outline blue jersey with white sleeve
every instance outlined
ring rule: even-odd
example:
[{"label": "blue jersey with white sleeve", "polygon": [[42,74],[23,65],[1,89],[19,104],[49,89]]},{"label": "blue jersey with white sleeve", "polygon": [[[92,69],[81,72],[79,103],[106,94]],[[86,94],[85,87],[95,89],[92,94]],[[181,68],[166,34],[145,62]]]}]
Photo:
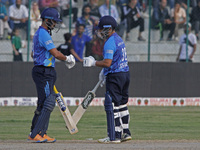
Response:
[{"label": "blue jersey with white sleeve", "polygon": [[104,68],[104,75],[106,75],[110,73],[124,72],[128,72],[129,70],[128,62],[127,57],[125,45],[122,39],[117,33],[113,33],[107,40],[104,45],[104,48],[103,53],[104,59],[112,59],[112,62],[110,67],[106,68]]},{"label": "blue jersey with white sleeve", "polygon": [[40,66],[40,65],[48,67],[55,67],[55,57],[48,51],[50,50],[54,48],[55,48],[55,46],[49,33],[48,30],[47,30],[41,26],[40,26],[38,30],[36,32],[33,39],[33,43],[32,48],[34,64],[36,66]]}]

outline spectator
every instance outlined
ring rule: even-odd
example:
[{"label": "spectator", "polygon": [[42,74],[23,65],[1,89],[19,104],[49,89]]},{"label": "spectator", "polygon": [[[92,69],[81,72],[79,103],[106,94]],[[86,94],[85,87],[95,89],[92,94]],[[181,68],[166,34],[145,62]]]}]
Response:
[{"label": "spectator", "polygon": [[83,9],[82,15],[81,17],[77,19],[77,25],[76,25],[78,28],[79,24],[83,24],[85,25],[85,29],[84,34],[88,35],[91,39],[93,36],[93,31],[95,24],[99,23],[93,19],[90,15],[91,10],[90,6],[86,5],[85,5]]},{"label": "spectator", "polygon": [[[181,0],[181,5],[186,11],[187,9],[187,1],[189,0]],[[193,8],[197,6],[197,0],[190,0],[190,6]]]},{"label": "spectator", "polygon": [[[110,6],[110,10],[109,9],[110,0],[105,0],[105,3],[100,6],[99,9],[99,10],[101,17],[102,17],[107,15],[111,15],[118,23],[120,19],[119,20],[119,16],[116,6],[111,4]],[[110,12],[110,14],[108,13]]]},{"label": "spectator", "polygon": [[[144,30],[144,19],[140,16],[140,12],[136,5],[137,4],[137,0],[129,0],[129,4],[128,5],[123,7],[122,12],[121,24],[124,24],[126,28],[126,41],[130,41],[129,32],[130,34],[131,29],[135,28],[135,27],[139,26],[138,41],[147,41],[142,37],[142,33]],[[120,36],[123,36],[123,31],[121,35],[120,33]]]},{"label": "spectator", "polygon": [[90,12],[90,16],[95,20],[99,20],[99,19],[101,16],[99,10],[98,1],[100,0],[89,0],[89,2],[85,5],[84,5],[83,9],[85,6],[89,6],[91,10]]},{"label": "spectator", "polygon": [[28,9],[26,8],[27,7],[21,4],[22,1],[20,0],[16,0],[16,4],[11,5],[9,8],[9,24],[12,30],[15,28],[20,28],[28,30],[27,25],[28,27]]},{"label": "spectator", "polygon": [[86,41],[87,42],[91,41],[91,37],[87,36],[88,35],[83,34],[85,29],[85,25],[83,24],[79,24],[76,35],[72,37],[72,44],[74,48],[74,52],[78,55],[75,55],[72,53],[75,57],[76,61],[83,62],[83,54]]},{"label": "spectator", "polygon": [[[94,25],[98,23],[97,20],[95,23],[95,21],[90,15],[91,10],[90,6],[86,5],[85,5],[83,9],[82,16],[83,17],[78,18],[77,21],[77,26],[79,26],[79,24],[83,24],[85,25],[85,29],[84,34],[88,36],[92,39],[93,37],[93,33]],[[85,54],[86,58],[88,56],[90,56],[91,52],[91,44],[92,44],[91,42],[87,42],[86,45],[86,50]]]},{"label": "spectator", "polygon": [[1,0],[0,1],[0,40],[4,39],[3,38],[5,29],[7,29],[10,34],[12,31],[9,26],[7,20],[8,22],[8,18],[6,9],[5,5],[1,2]]},{"label": "spectator", "polygon": [[[7,11],[9,6],[9,5],[13,5],[9,3],[11,2],[8,0],[1,0],[1,2],[6,8]],[[15,1],[14,0],[14,2],[15,2]]]},{"label": "spectator", "polygon": [[[123,7],[124,6],[128,4],[128,0],[116,0],[117,7]],[[121,9],[122,8],[120,8],[120,9]]]},{"label": "spectator", "polygon": [[199,18],[200,12],[200,0],[198,0],[198,5],[192,9],[191,17],[192,19],[191,18],[192,22],[195,32],[195,34],[197,38],[197,40],[199,40],[199,36],[200,22],[200,16]]},{"label": "spectator", "polygon": [[[191,32],[191,25],[192,24],[188,23],[188,61],[191,62],[192,62],[193,57],[196,50],[197,40],[196,41],[196,36],[192,33]],[[179,48],[179,52],[177,57],[177,61],[181,62],[185,62],[187,58],[186,53],[187,42],[186,35],[187,31],[186,33],[187,24],[184,24],[184,33],[180,38],[179,43],[180,47]]]},{"label": "spectator", "polygon": [[64,55],[70,55],[71,53],[72,48],[73,50],[73,45],[71,44],[71,40],[72,34],[70,33],[65,33],[64,35],[65,43],[58,46],[57,49],[59,51]]},{"label": "spectator", "polygon": [[168,2],[168,6],[169,4],[170,9],[174,8],[175,0],[167,0]]},{"label": "spectator", "polygon": [[[70,4],[70,0],[60,0],[60,4],[61,10],[62,14],[61,12],[62,17],[65,17],[69,15]],[[77,20],[78,10],[78,9],[75,4],[77,3],[77,0],[73,0],[71,1],[72,3],[72,7],[71,12],[73,15],[73,22],[72,20],[73,24],[72,26],[75,27],[75,24]]]},{"label": "spectator", "polygon": [[5,6],[8,13],[8,11],[10,6],[16,3],[14,2],[17,0],[1,0],[1,1]]},{"label": "spectator", "polygon": [[40,16],[40,11],[37,3],[35,2],[32,3],[31,12],[30,11],[31,15],[30,17],[31,21],[31,29],[30,36],[31,34],[31,38],[32,40],[35,33],[36,30],[38,29],[42,22]]},{"label": "spectator", "polygon": [[99,60],[97,61],[103,60],[103,54],[104,40],[103,40],[99,38],[95,35],[93,37],[91,51],[92,49],[91,56],[92,56],[96,59],[94,60]]},{"label": "spectator", "polygon": [[15,4],[15,0],[1,0],[1,2],[5,5],[11,5]]},{"label": "spectator", "polygon": [[[20,32],[18,28],[15,28],[13,31],[12,41],[13,55],[13,61],[23,61],[21,47],[22,49],[22,45],[21,38],[19,36]],[[24,47],[25,49],[25,46]]]},{"label": "spectator", "polygon": [[59,10],[58,0],[40,0],[38,1],[40,12],[41,12],[46,8],[50,7],[57,8],[55,9]]},{"label": "spectator", "polygon": [[175,27],[175,23],[172,21],[171,20],[168,12],[167,5],[167,0],[161,0],[160,5],[160,7],[158,9],[158,14],[157,16],[155,11],[153,11],[152,22],[152,27],[155,29],[160,29],[160,41],[163,40],[163,31],[166,30],[170,30],[170,33],[168,35],[168,40],[171,40],[174,33]]},{"label": "spectator", "polygon": [[175,34],[174,32],[175,38],[176,41],[178,38],[178,30],[183,27],[183,26],[186,21],[186,13],[184,9],[182,8],[181,7],[181,1],[179,0],[177,0],[175,4],[175,8],[172,8],[171,11],[171,17],[174,21],[176,25],[175,30]]}]

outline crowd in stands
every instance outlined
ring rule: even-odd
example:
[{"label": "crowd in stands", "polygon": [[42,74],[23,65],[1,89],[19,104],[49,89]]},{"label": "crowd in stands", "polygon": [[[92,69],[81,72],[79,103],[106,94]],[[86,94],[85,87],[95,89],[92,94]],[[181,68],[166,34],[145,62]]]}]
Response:
[{"label": "crowd in stands", "polygon": [[[94,30],[101,16],[110,15],[114,17],[119,25],[116,31],[122,38],[125,33],[125,41],[131,41],[130,33],[132,29],[138,27],[138,34],[137,39],[142,42],[147,41],[142,34],[145,30],[145,17],[149,17],[147,10],[149,4],[149,0],[117,0],[113,1],[107,0],[83,0],[83,5],[81,10],[77,0],[67,0],[31,0],[30,16],[31,22],[30,39],[32,39],[35,32],[41,24],[40,14],[46,7],[52,7],[58,10],[61,15],[61,19],[66,18],[70,13],[70,5],[71,3],[72,23],[72,27],[74,30],[72,34],[68,33],[64,33],[65,43],[70,44],[70,48],[68,53],[72,53],[76,58],[77,61],[82,61],[83,50],[85,49],[85,56],[93,55],[98,60],[102,60],[102,46],[104,42],[95,35]],[[164,40],[171,41],[176,40],[180,37],[179,33],[179,29],[183,28],[186,21],[187,0],[152,0],[152,5],[153,11],[152,15],[151,28],[160,31],[160,41]],[[8,38],[16,28],[21,29],[28,33],[28,17],[29,7],[28,0],[0,0],[0,40],[4,38],[5,31],[8,31]],[[199,39],[200,19],[200,0],[190,0],[190,9],[189,20],[192,25],[192,30],[194,30],[197,40]],[[166,40],[164,37],[165,30],[170,30]],[[66,24],[62,23],[62,27],[66,27]],[[61,47],[67,47],[62,45]]]}]

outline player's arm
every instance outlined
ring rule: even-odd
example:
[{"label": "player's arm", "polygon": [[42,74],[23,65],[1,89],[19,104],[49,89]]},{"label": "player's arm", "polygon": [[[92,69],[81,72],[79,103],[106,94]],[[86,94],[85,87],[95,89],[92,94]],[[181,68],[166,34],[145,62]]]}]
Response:
[{"label": "player's arm", "polygon": [[57,59],[61,60],[66,61],[66,59],[67,59],[65,55],[64,55],[55,48],[52,49],[48,51]]},{"label": "player's arm", "polygon": [[96,61],[95,66],[106,68],[104,67],[110,67],[112,62],[112,59],[105,59],[101,61]]},{"label": "player's arm", "polygon": [[116,48],[114,44],[109,42],[110,43],[106,43],[104,46],[104,59],[101,61],[96,61],[93,56],[85,57],[83,59],[83,66],[86,67],[96,66],[105,68],[106,67],[110,67],[112,63],[113,55],[115,51]]},{"label": "player's arm", "polygon": [[75,59],[73,55],[69,54],[71,55],[67,56],[64,55],[55,48],[52,49],[48,51],[57,59],[64,61],[66,61],[65,65],[70,69],[73,67],[74,67],[75,63]]}]

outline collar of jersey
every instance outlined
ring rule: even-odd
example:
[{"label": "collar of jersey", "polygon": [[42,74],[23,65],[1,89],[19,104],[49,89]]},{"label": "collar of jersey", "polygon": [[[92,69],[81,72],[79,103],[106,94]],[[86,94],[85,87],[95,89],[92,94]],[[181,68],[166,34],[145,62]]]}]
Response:
[{"label": "collar of jersey", "polygon": [[46,29],[44,27],[40,26],[39,28],[41,28],[45,30],[50,34],[50,32]]}]

